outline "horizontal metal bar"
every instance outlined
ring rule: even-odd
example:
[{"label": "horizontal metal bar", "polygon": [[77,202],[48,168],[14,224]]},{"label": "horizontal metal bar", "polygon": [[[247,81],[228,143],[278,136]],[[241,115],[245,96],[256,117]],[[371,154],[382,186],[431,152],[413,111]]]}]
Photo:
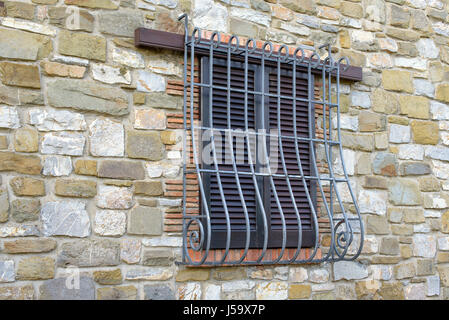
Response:
[{"label": "horizontal metal bar", "polygon": [[[259,172],[255,172],[254,174],[255,176],[268,177],[272,176],[275,177],[283,177],[285,178],[287,176],[291,178],[298,179],[302,179],[302,175],[295,175],[287,174],[289,175],[281,174],[271,174]],[[347,180],[345,179],[339,178],[325,177],[307,176],[303,176],[307,180],[320,180],[340,182],[347,182]],[[223,170],[205,169],[201,168],[200,167],[199,172],[212,173],[229,174],[233,174],[237,173],[235,171],[231,170]],[[236,171],[240,175],[249,175],[249,176],[253,175],[253,173],[245,171]],[[197,171],[195,170],[186,170],[186,173],[197,173]]]},{"label": "horizontal metal bar", "polygon": [[[136,28],[134,40],[136,47],[152,47],[169,49],[177,51],[185,51],[185,35],[145,28]],[[362,68],[355,66],[349,66],[347,70],[340,73],[340,77],[347,80],[358,81],[362,81]],[[195,53],[199,55],[209,55],[208,47],[204,45],[205,46],[195,48]],[[189,42],[192,37],[187,37]]]},{"label": "horizontal metal bar", "polygon": [[[242,93],[246,93],[252,95],[259,95],[263,97],[269,97],[276,98],[280,97],[281,99],[296,100],[296,101],[309,102],[309,101],[315,104],[324,105],[333,107],[337,107],[338,104],[330,102],[326,100],[324,101],[312,99],[310,100],[306,98],[301,98],[290,96],[281,95],[268,93],[269,92],[263,92],[233,88],[228,89],[232,92]],[[199,87],[209,88],[223,90],[228,90],[226,87],[222,86],[203,83],[194,82],[193,85]],[[186,87],[190,87],[191,83],[187,82],[184,86]]]}]

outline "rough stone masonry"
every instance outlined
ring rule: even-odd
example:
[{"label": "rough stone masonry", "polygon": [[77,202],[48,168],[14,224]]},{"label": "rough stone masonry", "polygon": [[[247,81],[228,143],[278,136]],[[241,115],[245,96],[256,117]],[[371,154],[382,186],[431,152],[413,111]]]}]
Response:
[{"label": "rough stone masonry", "polygon": [[[87,0],[25,0],[3,2],[0,20],[0,299],[449,299],[449,6],[446,0]],[[336,54],[349,57],[352,65],[363,67],[363,82],[343,83],[340,97],[342,133],[348,171],[356,192],[366,228],[366,243],[357,262],[345,262],[286,266],[187,268],[174,264],[181,254],[182,236],[170,224],[170,215],[180,212],[182,196],[167,186],[181,179],[181,128],[169,119],[182,111],[182,96],[174,94],[169,84],[182,80],[182,54],[166,50],[135,48],[133,37],[135,28],[142,27],[181,33],[183,27],[175,19],[185,11],[199,28],[279,43],[314,45],[330,42]],[[66,278],[76,276],[77,288],[68,288]]]}]

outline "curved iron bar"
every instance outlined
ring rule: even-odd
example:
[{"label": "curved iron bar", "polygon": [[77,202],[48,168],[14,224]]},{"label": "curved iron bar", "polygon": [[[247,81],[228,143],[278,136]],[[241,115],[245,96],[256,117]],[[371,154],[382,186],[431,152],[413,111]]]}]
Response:
[{"label": "curved iron bar", "polygon": [[[187,86],[187,55],[188,47],[190,44],[191,50],[190,49],[191,57],[190,66],[191,64],[190,77],[190,127],[192,138],[192,152],[198,179],[198,183],[200,190],[200,192],[203,203],[207,203],[207,200],[205,192],[197,156],[196,144],[195,144],[194,107],[194,98],[193,100],[194,92],[194,48],[195,34],[197,33],[201,35],[200,28],[194,28],[192,35],[191,42],[187,41],[187,37],[186,35],[185,48],[185,69],[186,73],[184,75],[184,101],[186,104]],[[204,206],[204,210],[206,214],[207,233],[206,240],[206,246],[203,257],[198,261],[193,261],[188,253],[187,243],[184,240],[184,250],[186,254],[185,256],[191,265],[201,265],[204,263],[208,256],[210,248],[211,230],[211,226],[209,210],[207,206]],[[187,129],[186,115],[184,118],[184,125]],[[187,18],[185,21],[186,29],[187,31]],[[196,220],[201,224],[204,223],[200,220]],[[204,232],[204,227],[199,229]],[[204,238],[204,234],[198,236]],[[187,229],[185,229],[185,234],[187,234]],[[184,228],[188,227],[184,224]],[[190,226],[189,222],[188,226]]]},{"label": "curved iron bar", "polygon": [[[230,95],[231,79],[231,50],[235,51],[236,47],[232,48],[232,42],[235,38],[238,47],[239,42],[239,38],[236,36],[231,36],[228,43],[227,68],[227,116],[228,138],[231,156],[233,169],[238,191],[242,206],[245,218],[246,234],[245,245],[245,249],[240,259],[237,263],[241,263],[246,256],[249,248],[250,242],[250,228],[248,212],[241,186],[238,172],[234,155],[233,140],[231,128],[231,104],[230,106],[231,99]],[[228,233],[229,235],[231,230],[229,230]]]},{"label": "curved iron bar", "polygon": [[245,130],[245,134],[247,142],[248,150],[248,160],[250,167],[252,178],[256,193],[256,197],[259,204],[259,207],[262,212],[262,216],[264,231],[264,237],[263,248],[260,256],[257,260],[257,262],[261,262],[261,261],[264,256],[267,249],[268,241],[268,230],[267,219],[263,201],[260,192],[254,168],[251,150],[251,142],[249,137],[248,114],[248,90],[247,92],[248,84],[248,53],[252,53],[248,48],[249,44],[252,42],[253,45],[251,50],[254,51],[256,48],[255,44],[255,40],[250,38],[246,43],[245,59],[244,76],[244,85],[245,89],[244,100],[244,110]]},{"label": "curved iron bar", "polygon": [[[286,166],[283,150],[281,126],[281,99],[278,95],[277,102],[277,121],[278,131],[279,139],[278,137],[279,147],[279,153],[281,157],[282,164],[282,168],[285,175],[285,179],[287,184],[287,188],[292,202],[294,207],[295,213],[298,223],[298,243],[296,253],[295,251],[296,256],[298,255],[302,245],[302,227],[300,215],[297,207],[296,200],[293,193],[291,185],[290,180]],[[281,58],[282,48],[286,48],[287,54],[288,56],[288,48],[285,44],[279,48],[278,54],[277,73],[277,90],[279,96],[282,88],[280,84],[281,80]],[[284,227],[285,221],[284,216],[282,213],[281,218]],[[283,250],[280,255],[282,259]],[[285,62],[286,58],[283,59]],[[296,108],[296,105],[293,107]]]},{"label": "curved iron bar", "polygon": [[[279,47],[275,56],[273,52],[273,44],[267,40],[262,47],[261,62],[261,81],[265,83],[265,60],[277,61],[277,104],[278,135],[282,166],[284,175],[272,174],[266,138],[273,135],[265,133],[261,135],[263,139],[263,151],[268,171],[268,174],[255,173],[252,156],[248,122],[248,94],[262,95],[262,113],[265,103],[265,98],[273,96],[266,92],[263,84],[261,92],[248,92],[248,55],[256,50],[255,39],[248,39],[243,50],[239,45],[238,36],[232,36],[226,45],[222,45],[220,34],[214,31],[209,41],[203,43],[200,28],[194,28],[191,39],[188,39],[188,17],[184,14],[178,20],[184,19],[185,26],[184,79],[184,128],[187,133],[187,119],[186,112],[187,90],[190,86],[190,129],[192,137],[192,150],[202,202],[207,203],[201,172],[210,172],[216,174],[221,197],[225,211],[227,226],[226,249],[221,261],[206,261],[210,252],[211,226],[209,207],[205,205],[202,216],[187,216],[186,211],[186,164],[187,152],[184,152],[183,177],[184,192],[183,197],[183,262],[192,265],[241,264],[252,265],[300,263],[310,262],[315,263],[326,261],[353,260],[359,256],[363,247],[364,235],[363,225],[356,199],[349,180],[343,159],[343,152],[341,143],[339,94],[340,70],[350,67],[347,58],[342,58],[335,64],[330,53],[322,64],[318,53],[314,50],[306,63],[304,51],[300,46],[296,48],[293,58],[289,56],[289,48],[285,44]],[[212,134],[211,139],[215,170],[201,169],[198,162],[193,111],[194,104],[193,94],[195,85],[208,88],[211,93],[209,97],[212,101],[212,91],[215,88],[227,90],[227,131],[231,147],[231,156],[236,183],[245,217],[246,235],[245,249],[243,255],[236,261],[225,261],[229,253],[231,234],[229,214],[221,183],[220,174],[228,171],[219,170],[215,148],[214,134]],[[230,84],[230,64],[231,54],[245,54],[244,87],[245,111],[245,136],[248,148],[248,161],[252,172],[243,172],[252,176],[258,202],[263,215],[264,242],[262,252],[256,261],[244,261],[248,253],[250,241],[250,232],[249,217],[241,186],[233,148],[232,131],[230,120],[230,97],[231,91]],[[293,63],[293,113],[295,149],[300,175],[289,175],[284,158],[280,122],[280,99],[284,98],[280,93],[280,64]],[[269,261],[262,261],[266,253],[268,241],[268,224],[263,200],[258,185],[257,176],[265,176],[269,178],[272,191],[281,214],[282,226],[282,248],[278,257]],[[315,245],[312,253],[308,259],[296,260],[301,250],[302,232],[301,218],[293,193],[290,181],[295,176],[302,181],[312,213],[312,217],[315,229]],[[286,179],[288,190],[293,203],[298,224],[298,245],[292,259],[282,259],[286,246],[286,227],[285,218],[273,180],[273,176],[280,176]],[[316,211],[308,189],[306,179],[316,180],[330,224],[331,244],[326,255],[319,259],[315,259],[318,248],[319,225]],[[310,124],[315,121],[311,113],[313,103],[323,104],[323,117],[324,139],[313,139],[311,126],[309,126],[309,137],[303,139],[297,136],[296,111],[296,101],[308,102],[308,119]],[[296,98],[296,67],[302,64],[306,65],[308,78],[311,79],[312,69],[321,69],[323,86],[323,101],[314,100],[314,86],[308,86],[308,99]],[[194,82],[194,62],[195,46],[199,44],[205,44],[210,46],[209,58],[211,62],[209,73],[209,85]],[[213,68],[213,54],[215,50],[227,52],[227,87],[222,88],[212,84]],[[345,211],[337,186],[337,182],[347,183],[357,214],[357,218],[348,218]],[[311,151],[312,164],[316,176],[304,176],[298,142],[303,140],[308,141]],[[330,184],[331,196],[333,187],[343,214],[343,219],[333,219],[333,207],[329,208],[321,181],[328,180]],[[327,161],[329,165],[329,178],[321,176],[316,163],[315,142],[323,142]],[[344,258],[353,240],[353,227],[348,221],[359,220],[361,237],[358,250],[353,257]],[[338,145],[345,179],[335,178],[331,161],[333,145]],[[332,140],[332,123],[329,124],[329,140],[327,137],[326,106],[329,112],[329,121],[332,117],[331,107],[337,107],[337,141]],[[337,103],[332,105],[331,86],[331,76],[336,69],[337,89]],[[200,260],[191,261],[187,245],[187,239],[193,251],[205,251]],[[191,66],[190,82],[187,81],[188,50],[190,46]],[[212,104],[209,100],[211,108],[209,113],[210,127],[213,133]],[[329,98],[326,102],[326,73],[328,73],[328,90]],[[198,224],[199,230],[189,231],[190,225]],[[184,151],[187,146],[186,134],[183,140]],[[340,226],[345,226],[345,230],[338,232]],[[207,236],[205,232],[204,223],[207,223]],[[337,248],[345,248],[341,253]],[[300,50],[301,58],[297,59]]]},{"label": "curved iron bar", "polygon": [[[295,150],[299,171],[309,205],[312,212],[312,217],[314,225],[315,233],[315,242],[313,251],[309,259],[303,259],[299,261],[305,262],[313,260],[318,250],[319,224],[318,226],[317,216],[314,205],[312,201],[305,177],[304,176],[304,172],[302,166],[301,157],[300,157],[298,141],[297,126],[296,99],[297,92],[296,91],[296,62],[297,54],[300,50],[301,52],[300,64],[304,60],[305,56],[303,48],[297,47],[294,53],[295,60],[294,60],[292,68],[293,76],[293,86],[292,90],[293,96],[293,124],[294,136]],[[300,252],[302,244],[298,243],[298,248],[293,257],[291,262],[295,261]],[[300,218],[297,224],[301,224]]]},{"label": "curved iron bar", "polygon": [[[262,135],[263,139],[263,144],[262,148],[264,152],[265,161],[266,167],[268,171],[270,182],[271,189],[274,195],[280,213],[282,225],[282,247],[279,256],[272,263],[278,263],[281,259],[285,251],[286,245],[286,238],[287,236],[285,219],[283,211],[277,192],[274,182],[271,170],[270,161],[268,156],[266,139],[266,135]],[[266,52],[265,48],[268,44],[270,47],[270,51],[267,57],[271,56],[273,52],[273,46],[271,42],[267,41],[263,47],[263,52],[261,65],[262,69],[261,73],[262,93],[262,103],[261,107],[262,115],[262,119],[265,119],[264,109],[265,103],[265,88],[264,84],[265,76],[265,60],[264,62]],[[264,124],[262,130],[269,130],[269,128],[265,128],[264,120],[262,123]]]},{"label": "curved iron bar", "polygon": [[[350,183],[346,168],[344,164],[343,157],[343,151],[341,141],[340,115],[340,107],[339,103],[340,95],[339,88],[340,76],[340,66],[342,61],[345,60],[348,69],[349,64],[349,60],[345,57],[338,59],[337,68],[337,75],[336,79],[337,83],[336,89],[337,88],[336,96],[337,102],[337,139],[340,143],[338,144],[341,162],[344,175],[350,194],[354,204],[360,227],[360,242],[359,247],[355,255],[348,259],[348,258],[343,257],[343,260],[351,261],[356,259],[360,254],[363,248],[364,238],[364,228],[361,215],[360,214],[360,210]],[[351,237],[353,234],[351,231]]]},{"label": "curved iron bar", "polygon": [[[221,177],[216,153],[215,140],[214,134],[212,134],[211,137],[212,152],[213,156],[213,160],[219,191],[223,206],[225,214],[226,224],[226,243],[225,252],[220,262],[222,264],[226,259],[229,253],[231,237],[231,230],[230,221],[226,198],[225,197],[221,181]],[[221,36],[219,32],[216,31],[212,33],[210,40],[210,46],[209,59],[210,63],[209,70],[209,83],[213,84],[213,54],[214,48],[218,47],[220,43]],[[213,85],[210,87],[209,98],[209,124],[213,132]],[[215,44],[213,39],[217,37],[217,41]]]},{"label": "curved iron bar", "polygon": [[[323,83],[323,124],[325,152],[326,159],[328,164],[329,174],[332,179],[330,182],[330,192],[334,186],[336,196],[344,217],[347,232],[349,230],[347,217],[346,212],[344,207],[338,190],[335,185],[336,185],[332,162],[330,158],[329,145],[327,140],[327,136],[326,97],[326,65],[328,61],[330,66],[332,66],[332,62],[331,53],[329,47],[328,57],[324,60],[323,65],[322,71]],[[346,254],[350,243],[347,244],[349,245],[345,247],[342,253],[339,253],[336,247],[334,247],[333,253],[337,254],[339,256],[338,260],[333,257],[333,261],[340,260],[341,256]],[[328,79],[329,93],[328,101],[331,101],[331,67],[329,67],[329,75]],[[333,208],[333,204],[332,191],[331,193],[330,202],[331,208]],[[331,124],[329,124],[329,135],[331,138]],[[348,233],[345,238],[349,238]],[[336,242],[331,242],[335,246]],[[330,227],[334,228],[333,223]],[[328,120],[331,121],[331,119]],[[333,215],[333,209],[332,212]]]},{"label": "curved iron bar", "polygon": [[[321,181],[321,175],[317,167],[316,160],[314,143],[311,139],[309,142],[310,144],[313,168],[318,179],[317,179],[319,190],[325,206],[326,212],[329,218],[330,225],[333,226],[333,218],[327,202]],[[314,95],[314,87],[310,88],[309,86],[308,91],[309,99],[308,112],[308,116],[309,124],[316,120],[312,118],[312,107],[311,96]],[[313,66],[315,68],[319,65],[320,57],[318,53],[314,52],[311,56],[309,61],[308,72],[308,79],[312,76],[311,72],[313,60],[311,59],[315,56],[317,56],[317,62]],[[323,257],[316,262],[318,262],[327,261],[329,257],[332,253],[333,247],[331,245],[325,257]],[[331,234],[331,243],[333,243],[335,239],[335,236],[333,228],[330,228]],[[313,134],[311,126],[309,126],[309,137],[312,137]],[[313,259],[312,262],[315,262]]]}]

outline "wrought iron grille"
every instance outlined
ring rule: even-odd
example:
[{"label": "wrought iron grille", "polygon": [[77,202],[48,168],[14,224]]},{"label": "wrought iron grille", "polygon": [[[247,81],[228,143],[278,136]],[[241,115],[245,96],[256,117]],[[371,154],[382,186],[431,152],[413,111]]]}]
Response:
[{"label": "wrought iron grille", "polygon": [[[340,131],[340,73],[350,66],[347,58],[333,59],[330,44],[317,48],[300,46],[292,50],[286,45],[275,45],[268,41],[260,45],[253,39],[242,40],[236,35],[224,37],[218,32],[208,33],[196,28],[188,35],[188,17],[184,14],[178,20],[184,19],[185,39],[183,80],[184,84],[183,195],[183,251],[181,265],[255,265],[317,263],[325,261],[354,260],[360,255],[363,245],[363,225],[353,188],[344,165]],[[267,214],[271,210],[277,211],[277,245],[270,244],[272,223]],[[313,233],[312,242],[305,240],[304,207],[308,207],[309,219],[308,230]],[[218,109],[213,95],[220,93],[222,118],[219,126],[214,114]],[[215,233],[222,235],[222,249],[216,249],[212,244]],[[305,127],[299,128],[299,106],[304,107]],[[211,175],[214,182],[214,206],[211,205]],[[233,245],[235,234],[240,238],[241,247]],[[225,136],[224,146],[226,151],[222,153],[220,136]],[[234,188],[225,190],[226,182],[232,180]],[[295,235],[294,244],[286,238],[288,234],[291,239],[292,229]],[[239,232],[235,233],[235,220],[240,221]],[[271,201],[266,201],[266,190],[270,190]],[[248,202],[248,187],[252,193],[252,202]],[[216,217],[216,208],[220,208],[221,220]],[[297,94],[301,81],[304,94]],[[261,180],[265,181],[269,188],[261,188]],[[240,118],[240,126],[236,129],[233,124]],[[241,71],[234,72],[236,60]],[[264,83],[271,81],[272,85],[268,90]],[[290,146],[288,158],[283,151]],[[220,165],[225,157],[228,161],[227,165]],[[304,198],[298,201],[298,189]],[[278,146],[276,151],[271,150],[271,144]],[[267,68],[272,71],[267,80]],[[218,81],[220,70],[223,77]],[[268,117],[273,125],[264,120]],[[290,130],[285,131],[286,122]],[[203,59],[197,57],[200,51]],[[268,103],[272,109],[265,108]],[[240,146],[236,141],[240,137]]]}]

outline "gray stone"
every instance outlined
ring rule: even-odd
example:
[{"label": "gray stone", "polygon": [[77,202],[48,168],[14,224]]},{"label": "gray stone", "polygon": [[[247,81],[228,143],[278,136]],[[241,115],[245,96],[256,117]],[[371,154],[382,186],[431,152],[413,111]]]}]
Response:
[{"label": "gray stone", "polygon": [[128,98],[124,91],[118,88],[109,87],[100,85],[92,81],[68,79],[60,79],[47,83],[48,97],[49,104],[54,107],[66,108],[67,107],[87,111],[91,111],[113,115],[124,115],[129,113],[128,106]]},{"label": "gray stone", "polygon": [[2,106],[1,108],[0,106],[0,128],[5,128],[16,129],[20,127],[20,121],[19,116],[17,110],[17,108],[15,107]]},{"label": "gray stone", "polygon": [[118,83],[127,84],[131,84],[131,75],[129,71],[124,68],[112,67],[107,65],[99,64],[92,64],[91,69],[92,67],[92,77],[96,80],[104,83],[111,84],[120,84]]},{"label": "gray stone", "polygon": [[33,225],[22,225],[18,226],[8,226],[0,227],[0,238],[15,237],[37,236],[40,236],[40,233],[37,227]]},{"label": "gray stone", "polygon": [[1,222],[5,222],[8,220],[9,212],[9,204],[8,193],[6,189],[0,188],[0,224]]},{"label": "gray stone", "polygon": [[124,155],[124,129],[122,124],[118,122],[112,121],[105,119],[101,118],[93,121],[89,127],[90,133],[89,137],[90,141],[90,153],[94,156],[101,156],[120,157]]},{"label": "gray stone", "polygon": [[449,147],[442,147],[430,146],[425,149],[425,156],[429,157],[430,158],[438,160],[449,161]]},{"label": "gray stone", "polygon": [[349,280],[353,280],[362,279],[368,277],[368,270],[366,266],[357,262],[349,261],[339,261],[334,263],[333,264],[334,280],[337,281],[342,279]]},{"label": "gray stone", "polygon": [[[134,37],[134,30],[140,27],[144,27],[144,21],[142,13],[139,11],[134,11],[122,10],[118,12],[111,12],[103,11],[98,15],[100,32],[107,34],[110,34],[120,36]],[[118,20],[121,23],[117,23]]]},{"label": "gray stone", "polygon": [[143,265],[150,266],[171,266],[173,262],[174,258],[173,253],[170,249],[157,249],[155,250],[145,250],[143,254],[142,263]]},{"label": "gray stone", "polygon": [[129,158],[139,158],[146,159],[154,161],[161,160],[164,156],[164,146],[161,140],[159,132],[152,132],[130,131],[127,132],[126,146],[126,150]]},{"label": "gray stone", "polygon": [[375,174],[378,174],[388,176],[395,176],[397,175],[398,167],[398,162],[396,158],[396,155],[391,153],[385,152],[381,152],[376,154],[373,161],[373,170]]},{"label": "gray stone", "polygon": [[390,230],[388,222],[385,216],[371,216],[371,215],[367,217],[366,224],[367,233],[370,234],[377,234],[382,235],[391,233],[390,232]]},{"label": "gray stone", "polygon": [[426,285],[423,283],[412,283],[407,286],[406,286],[404,290],[405,298],[407,300],[424,300],[426,297]]},{"label": "gray stone", "polygon": [[126,212],[115,210],[100,210],[96,212],[95,218],[95,222],[94,231],[98,234],[105,236],[120,236],[124,234],[126,230]]},{"label": "gray stone", "polygon": [[227,19],[228,15],[227,8],[224,6],[214,2],[213,0],[195,0],[193,8],[193,23],[199,28],[209,30],[216,30],[220,32],[228,32],[228,26]]},{"label": "gray stone", "polygon": [[95,300],[95,287],[94,282],[91,277],[82,276],[78,277],[63,277],[55,279],[47,280],[39,287],[40,296],[40,300]]},{"label": "gray stone", "polygon": [[166,85],[165,78],[161,76],[154,73],[141,70],[137,71],[136,83],[136,87],[137,91],[144,92],[161,92],[165,91],[166,87]]},{"label": "gray stone", "polygon": [[429,164],[425,163],[414,163],[406,162],[408,163],[403,163],[401,164],[401,168],[400,170],[402,175],[424,175],[429,174],[431,173],[431,169]]},{"label": "gray stone", "polygon": [[11,215],[14,221],[20,223],[28,221],[35,221],[39,219],[40,205],[40,199],[16,199],[11,202]]},{"label": "gray stone", "polygon": [[170,286],[161,284],[157,284],[155,285],[145,285],[143,291],[144,289],[144,299],[147,300],[174,300],[175,296],[173,291]]},{"label": "gray stone", "polygon": [[129,188],[125,187],[109,186],[99,185],[98,195],[96,199],[98,207],[108,209],[128,209],[132,207],[134,203],[133,200],[133,196],[132,192]]},{"label": "gray stone", "polygon": [[118,265],[120,262],[120,245],[119,241],[106,239],[99,240],[81,240],[63,243],[60,247],[60,252],[57,259],[57,265],[61,267],[65,267],[70,265],[74,266],[83,267],[114,266]]},{"label": "gray stone", "polygon": [[402,125],[396,124],[391,124],[390,127],[389,141],[393,143],[406,143],[410,142],[411,134],[411,130],[409,126]]},{"label": "gray stone", "polygon": [[66,130],[77,131],[86,129],[86,123],[83,115],[79,113],[72,112],[67,110],[54,110],[34,109],[30,109],[29,112],[30,124],[34,125],[40,131],[61,131]]},{"label": "gray stone", "polygon": [[45,236],[56,236],[54,235],[77,237],[87,237],[90,233],[90,222],[88,214],[85,209],[86,205],[82,202],[73,200],[68,201],[52,202],[47,202],[42,206],[41,217],[43,227],[42,231]]},{"label": "gray stone", "polygon": [[36,60],[48,56],[52,49],[52,43],[50,37],[23,31],[7,29],[0,29],[0,57],[6,59],[29,60]]},{"label": "gray stone", "polygon": [[397,255],[400,253],[399,242],[397,238],[393,237],[384,237],[382,239],[380,248],[379,253],[387,255]]},{"label": "gray stone", "polygon": [[5,261],[0,261],[0,283],[7,282],[14,282],[15,280],[15,276],[14,261],[12,260],[7,260]]},{"label": "gray stone", "polygon": [[130,211],[128,217],[128,234],[153,235],[162,235],[162,214],[159,208],[147,207],[141,206],[137,206]]},{"label": "gray stone", "polygon": [[79,156],[83,154],[84,146],[85,142],[85,138],[82,134],[73,132],[62,132],[58,133],[49,133],[44,136],[42,140],[41,147],[41,153],[46,154],[53,154],[66,155]]},{"label": "gray stone", "polygon": [[49,156],[45,157],[44,162],[42,174],[48,176],[69,176],[73,169],[71,159],[70,157],[58,156]]},{"label": "gray stone", "polygon": [[394,267],[394,271],[396,279],[400,280],[403,279],[410,278],[414,277],[416,273],[415,268],[415,266],[413,262],[405,262],[407,263],[402,263],[395,266]]},{"label": "gray stone", "polygon": [[427,288],[427,296],[439,296],[440,294],[440,278],[438,275],[434,275],[426,278]]},{"label": "gray stone", "polygon": [[98,176],[105,178],[122,179],[141,180],[145,178],[145,170],[141,163],[137,162],[127,161],[123,161],[105,160],[100,163],[98,171]]},{"label": "gray stone", "polygon": [[435,256],[436,252],[436,241],[435,236],[431,235],[421,234],[416,234],[413,238],[413,254],[417,257],[432,258]]},{"label": "gray stone", "polygon": [[422,204],[422,198],[420,190],[419,192],[419,187],[418,182],[414,180],[404,179],[398,179],[391,182],[389,186],[389,200],[395,205],[418,205]]}]

